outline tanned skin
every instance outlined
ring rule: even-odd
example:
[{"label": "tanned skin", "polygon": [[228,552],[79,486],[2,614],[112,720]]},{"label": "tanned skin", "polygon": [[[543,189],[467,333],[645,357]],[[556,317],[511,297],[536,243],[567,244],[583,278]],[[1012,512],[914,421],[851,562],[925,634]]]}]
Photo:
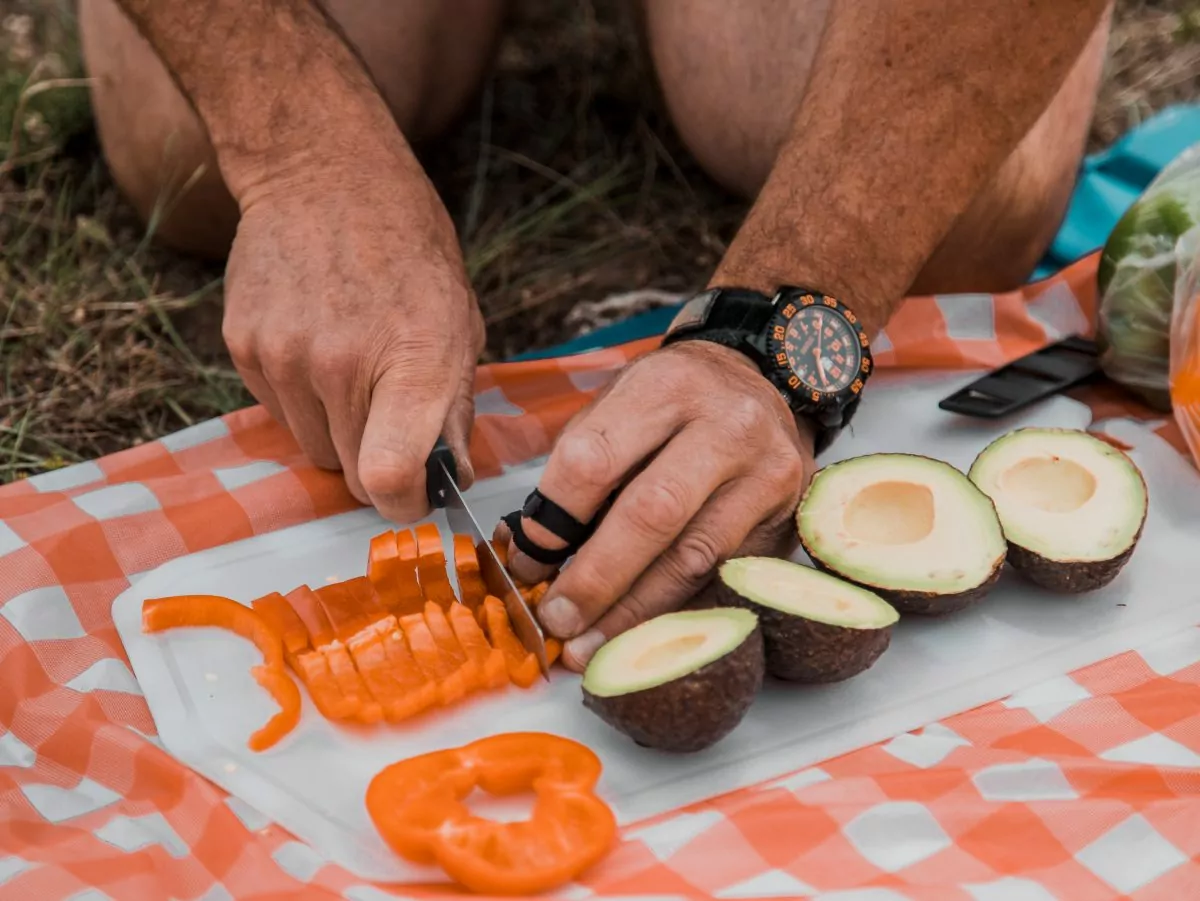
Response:
[{"label": "tanned skin", "polygon": [[[845,300],[873,336],[879,331],[953,223],[1038,118],[1106,11],[1102,0],[992,0],[951,4],[930,0],[879,3],[835,0],[809,83],[787,140],[756,202],[709,284],[748,287],[771,293],[780,283],[810,286]],[[653,462],[624,488],[594,534],[552,585],[538,612],[552,633],[569,639],[563,653],[568,664],[581,668],[604,641],[691,598],[721,560],[738,553],[776,552],[791,540],[791,515],[814,468],[811,437],[778,402],[778,395],[737,352],[703,342],[681,342],[631,363],[613,388],[565,429],[538,487],[586,522],[614,489],[654,454]],[[522,527],[539,545],[561,546],[561,540],[527,519]],[[518,553],[512,566],[527,578],[545,575],[546,570]]]},{"label": "tanned skin", "polygon": [[950,228],[1034,124],[1059,87],[1107,9],[1105,0],[987,0],[965,3],[912,0],[878,3],[835,0],[806,94],[795,115],[790,134],[757,201],[712,278],[713,284],[747,284],[765,291],[782,282],[818,285],[849,302],[872,336],[880,329]]},{"label": "tanned skin", "polygon": [[320,465],[342,469],[352,493],[400,521],[413,520],[427,512],[423,464],[440,432],[455,451],[464,488],[474,479],[466,447],[473,415],[473,368],[484,344],[483,324],[464,269],[453,224],[363,65],[318,6],[306,0],[120,0],[122,7],[158,52],[206,126],[224,181],[239,206],[240,219],[226,270],[225,339],[237,369],[254,395],[293,432],[307,455]]},{"label": "tanned skin", "polygon": [[[319,463],[343,468],[352,491],[399,521],[424,513],[423,461],[441,429],[466,465],[471,377],[483,335],[451,224],[364,67],[315,4],[300,0],[118,0],[167,65],[208,129],[224,180],[242,212],[227,275],[226,339],[248,385]],[[1108,13],[1109,0],[976,0],[969,2],[833,0],[807,85],[756,202],[710,282],[772,291],[780,283],[807,285],[842,298],[874,335],[1046,108]],[[594,535],[559,576],[537,609],[546,631],[567,640],[563,662],[579,670],[603,642],[637,623],[686,603],[728,555],[778,552],[791,546],[791,514],[814,468],[811,436],[748,359],[705,342],[683,342],[634,361],[560,436],[539,487],[581,520],[588,520],[618,486],[619,496]],[[548,572],[510,546],[513,573],[532,582]],[[549,548],[560,543],[534,523],[524,523],[530,537]]]}]

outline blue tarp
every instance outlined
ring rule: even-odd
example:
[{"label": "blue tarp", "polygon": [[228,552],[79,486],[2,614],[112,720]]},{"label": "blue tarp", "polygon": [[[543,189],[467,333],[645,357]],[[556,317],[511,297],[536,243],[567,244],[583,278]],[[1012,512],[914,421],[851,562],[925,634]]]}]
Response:
[{"label": "blue tarp", "polygon": [[[1188,147],[1200,140],[1200,105],[1179,105],[1166,109],[1130,131],[1106,150],[1085,158],[1066,216],[1044,259],[1033,275],[1033,281],[1048,277],[1070,263],[1102,247],[1119,218],[1167,163]],[[672,305],[634,316],[553,347],[528,352],[511,359],[526,360],[577,353],[663,334],[679,307]]]}]

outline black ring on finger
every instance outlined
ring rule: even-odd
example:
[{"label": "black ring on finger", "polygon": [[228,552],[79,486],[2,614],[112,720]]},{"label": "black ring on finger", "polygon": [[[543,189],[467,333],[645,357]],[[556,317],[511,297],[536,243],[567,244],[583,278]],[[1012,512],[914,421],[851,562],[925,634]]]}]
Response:
[{"label": "black ring on finger", "polygon": [[517,549],[536,562],[546,565],[554,566],[563,563],[574,553],[577,548],[569,544],[561,549],[552,550],[540,546],[533,542],[524,532],[521,521],[523,515],[521,509],[505,515],[502,520],[510,529],[513,541]]}]

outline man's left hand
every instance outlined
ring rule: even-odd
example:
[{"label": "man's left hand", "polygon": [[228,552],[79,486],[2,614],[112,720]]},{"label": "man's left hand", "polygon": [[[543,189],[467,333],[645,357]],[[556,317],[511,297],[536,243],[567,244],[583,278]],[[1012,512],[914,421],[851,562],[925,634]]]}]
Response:
[{"label": "man's left hand", "polygon": [[[576,416],[561,433],[539,484],[539,490],[581,522],[589,522],[615,490],[620,490],[596,530],[558,576],[537,609],[545,631],[565,641],[563,663],[580,671],[603,642],[650,618],[680,608],[699,591],[724,559],[743,554],[787,554],[796,542],[792,516],[814,467],[811,434],[797,423],[779,391],[740,352],[705,341],[685,341],[650,353],[628,365],[600,397]],[[554,571],[517,551],[510,541],[508,551],[514,577],[535,583]],[[528,519],[521,520],[524,533],[538,546],[553,549],[564,546],[559,538]],[[508,529],[501,524],[496,537],[508,539]]]}]

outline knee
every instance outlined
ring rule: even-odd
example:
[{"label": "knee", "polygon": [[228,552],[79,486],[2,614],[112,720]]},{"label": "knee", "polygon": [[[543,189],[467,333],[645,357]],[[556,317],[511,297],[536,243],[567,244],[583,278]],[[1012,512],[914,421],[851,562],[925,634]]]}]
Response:
[{"label": "knee", "polygon": [[221,179],[207,132],[151,47],[112,0],[82,0],[79,7],[79,28],[84,61],[93,82],[91,92],[96,129],[108,169],[120,190],[146,224],[153,226],[155,239],[178,250],[218,258],[227,251],[237,225],[238,208]]},{"label": "knee", "polygon": [[719,184],[743,196],[753,197],[764,183],[789,132],[793,115],[806,87],[827,11],[828,0],[763,0],[734,4],[711,0],[680,0],[670,3],[643,2],[643,30],[671,122],[695,159]]},{"label": "knee", "polygon": [[775,136],[772,121],[760,119],[744,110],[737,110],[719,101],[711,92],[701,93],[692,87],[681,86],[675,90],[664,88],[665,103],[673,125],[690,154],[709,176],[723,188],[741,197],[750,199],[756,196],[769,174],[782,143],[782,135]]},{"label": "knee", "polygon": [[982,292],[997,293],[1016,289],[1026,282],[1051,244],[1065,214],[1075,182],[1077,163],[1052,165],[1034,156],[1033,150],[1022,148],[1011,156],[991,184],[964,212],[926,263],[909,290],[913,294]]}]

